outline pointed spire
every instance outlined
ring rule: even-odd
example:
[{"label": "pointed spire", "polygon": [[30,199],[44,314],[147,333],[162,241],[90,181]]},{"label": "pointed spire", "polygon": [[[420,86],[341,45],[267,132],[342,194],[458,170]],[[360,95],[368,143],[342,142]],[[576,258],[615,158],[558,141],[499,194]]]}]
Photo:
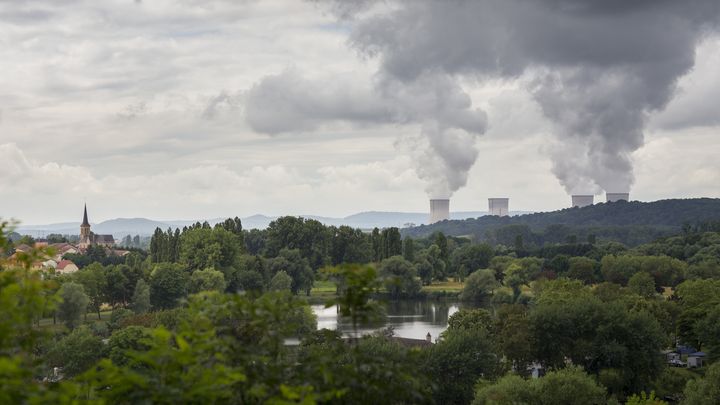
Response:
[{"label": "pointed spire", "polygon": [[84,208],[83,223],[82,222],[81,226],[87,226],[89,227],[90,225],[88,221],[87,208],[86,204],[85,204]]}]

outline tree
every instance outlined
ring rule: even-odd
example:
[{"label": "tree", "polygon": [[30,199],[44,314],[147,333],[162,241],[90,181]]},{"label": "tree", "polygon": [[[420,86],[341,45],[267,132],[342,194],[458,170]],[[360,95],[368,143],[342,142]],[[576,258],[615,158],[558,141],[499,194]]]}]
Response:
[{"label": "tree", "polygon": [[[536,359],[548,367],[563,367],[567,359],[591,373],[597,374],[602,370],[614,369],[620,372],[621,389],[624,394],[637,392],[650,384],[663,368],[662,360],[657,354],[666,344],[666,338],[657,320],[646,311],[628,311],[621,302],[603,302],[591,295],[579,292],[570,284],[571,289],[564,296],[554,290],[551,297],[540,298],[528,317],[533,336],[532,340]],[[563,285],[558,279],[557,286]]]},{"label": "tree", "polygon": [[137,314],[141,314],[145,313],[149,311],[151,307],[150,294],[150,289],[147,283],[143,279],[139,279],[136,284],[134,292],[132,299],[132,310]]},{"label": "tree", "polygon": [[203,291],[215,291],[224,292],[226,284],[223,273],[211,268],[200,270],[193,272],[190,278],[190,293],[197,293]]},{"label": "tree", "polygon": [[302,291],[309,295],[311,289],[314,282],[314,273],[307,260],[301,254],[300,250],[296,249],[282,249],[277,258],[270,260],[270,268],[273,274],[279,271],[285,271],[291,277],[292,281],[291,290],[293,294],[297,294]]},{"label": "tree", "polygon": [[132,288],[135,286],[134,281],[131,285],[131,281],[127,276],[127,274],[129,267],[125,265],[118,265],[116,266],[107,266],[106,269],[106,297],[109,303],[114,306],[119,304],[123,305],[127,303],[132,295]]},{"label": "tree", "polygon": [[451,259],[452,272],[457,274],[462,266],[465,266],[466,270],[471,273],[476,271],[476,270],[488,268],[490,262],[494,255],[493,248],[486,244],[471,244],[460,247],[453,252]]},{"label": "tree", "polygon": [[528,319],[528,310],[526,306],[518,304],[511,305],[503,305],[498,309],[496,323],[494,326],[494,336],[500,352],[506,357],[516,370],[527,370],[527,366],[535,359],[533,351],[533,331],[530,323]]},{"label": "tree", "polygon": [[635,394],[628,398],[626,405],[668,405],[668,403],[664,401],[657,397],[654,392],[650,392],[649,396],[644,390],[641,394]]},{"label": "tree", "polygon": [[241,254],[244,247],[240,236],[220,226],[213,229],[207,228],[201,228],[191,229],[182,233],[179,237],[179,253],[180,261],[186,264],[192,270],[210,268],[220,268],[232,266],[236,258]]},{"label": "tree", "polygon": [[414,262],[415,258],[415,245],[414,240],[410,237],[406,237],[403,241],[403,258],[408,261],[410,262]]},{"label": "tree", "polygon": [[469,301],[477,303],[482,302],[493,294],[494,290],[498,285],[492,270],[487,269],[483,270],[477,270],[467,277],[464,286],[459,298],[464,301]]},{"label": "tree", "polygon": [[139,326],[129,326],[113,332],[108,340],[107,349],[108,357],[116,366],[123,366],[132,362],[132,357],[128,351],[144,351],[150,348],[148,342],[152,336],[151,329]]},{"label": "tree", "polygon": [[72,282],[68,282],[63,284],[57,294],[61,300],[57,308],[57,315],[60,320],[64,322],[69,329],[74,329],[80,320],[81,315],[85,313],[90,300],[85,293],[82,285]]},{"label": "tree", "polygon": [[449,330],[445,333],[440,341],[428,350],[425,369],[434,383],[433,393],[436,403],[441,404],[469,403],[473,397],[473,386],[480,377],[493,378],[499,370],[499,358],[495,353],[486,330],[480,328],[476,329],[457,329]]},{"label": "tree", "polygon": [[82,285],[85,292],[90,300],[90,306],[97,313],[98,319],[101,319],[100,312],[100,308],[106,298],[107,282],[105,271],[103,267],[98,263],[94,263],[73,274],[72,278],[78,283]]},{"label": "tree", "polygon": [[393,299],[397,299],[402,295],[414,296],[420,291],[421,285],[416,279],[415,267],[409,262],[402,258],[402,256],[394,256],[387,259],[383,260],[380,266],[380,274],[386,289]]},{"label": "tree", "polygon": [[451,315],[448,321],[448,330],[467,329],[483,329],[490,333],[493,333],[493,319],[490,313],[484,309],[467,309],[463,308]]},{"label": "tree", "polygon": [[380,258],[383,259],[402,254],[402,241],[399,229],[395,227],[391,227],[382,230],[381,236],[382,244],[381,249],[382,253]]},{"label": "tree", "polygon": [[432,281],[434,270],[432,265],[427,259],[423,258],[416,263],[416,269],[417,273],[421,280],[423,285],[430,285]]},{"label": "tree", "polygon": [[255,291],[262,292],[265,288],[263,276],[259,272],[251,270],[243,270],[236,273],[237,286],[240,290],[245,291]]},{"label": "tree", "polygon": [[269,284],[268,291],[290,291],[292,286],[292,278],[283,270],[279,270],[271,280]]},{"label": "tree", "polygon": [[692,380],[688,382],[684,392],[685,399],[682,402],[683,405],[715,405],[720,397],[720,362],[717,362],[708,368],[704,377],[700,379]]},{"label": "tree", "polygon": [[428,262],[432,268],[430,281],[427,281],[427,276],[423,277],[423,280],[430,284],[431,279],[444,280],[447,278],[447,267],[446,262],[441,259],[441,254],[440,249],[437,245],[433,244],[430,247],[420,252],[417,258],[418,263]]},{"label": "tree", "polygon": [[587,257],[578,256],[576,257],[572,257],[568,259],[568,269],[567,276],[570,278],[582,281],[586,284],[593,284],[596,280],[596,268],[597,262]]},{"label": "tree", "polygon": [[180,299],[187,295],[189,280],[188,275],[182,265],[166,263],[161,263],[156,265],[150,276],[150,297],[153,308],[158,309],[169,309],[175,307]]},{"label": "tree", "polygon": [[344,265],[326,269],[323,271],[330,277],[335,278],[340,286],[338,293],[336,298],[326,303],[326,308],[337,305],[342,315],[350,318],[353,326],[354,336],[358,338],[357,328],[360,323],[374,320],[380,316],[381,312],[377,302],[371,301],[371,295],[377,291],[380,285],[375,268],[372,266],[350,265]]},{"label": "tree", "polygon": [[47,355],[48,365],[55,367],[62,367],[63,374],[67,377],[72,377],[81,373],[87,370],[97,362],[104,354],[105,348],[100,338],[96,337],[87,327],[83,326],[75,329],[69,334],[58,341],[54,344]]},{"label": "tree", "polygon": [[646,298],[650,298],[656,295],[655,284],[655,280],[648,273],[644,272],[638,272],[631,277],[628,282],[628,289],[634,293]]},{"label": "tree", "polygon": [[551,371],[542,378],[527,380],[514,375],[507,375],[493,384],[480,383],[472,405],[509,404],[518,403],[536,405],[571,405],[578,404],[597,405],[606,404],[606,390],[580,368],[576,367],[569,367],[555,371]]},{"label": "tree", "polygon": [[442,232],[438,232],[435,237],[434,245],[438,246],[440,252],[439,255],[440,259],[449,266],[449,258],[450,260],[449,254],[447,237]]}]

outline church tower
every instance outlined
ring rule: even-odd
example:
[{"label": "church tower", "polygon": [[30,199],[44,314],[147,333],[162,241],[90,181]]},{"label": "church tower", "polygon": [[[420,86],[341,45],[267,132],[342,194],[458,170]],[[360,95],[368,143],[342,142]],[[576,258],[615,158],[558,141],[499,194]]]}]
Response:
[{"label": "church tower", "polygon": [[80,237],[79,246],[82,248],[87,248],[91,243],[91,236],[90,225],[88,219],[87,208],[85,204],[84,210],[83,221],[80,227]]}]

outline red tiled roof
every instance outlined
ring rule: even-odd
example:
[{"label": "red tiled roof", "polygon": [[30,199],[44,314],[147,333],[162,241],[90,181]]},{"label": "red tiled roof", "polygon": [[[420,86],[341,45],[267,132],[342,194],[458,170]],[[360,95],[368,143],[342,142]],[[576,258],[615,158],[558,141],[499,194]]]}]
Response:
[{"label": "red tiled roof", "polygon": [[58,264],[56,268],[56,269],[61,270],[65,269],[68,265],[75,265],[74,262],[73,262],[69,260],[61,260]]}]

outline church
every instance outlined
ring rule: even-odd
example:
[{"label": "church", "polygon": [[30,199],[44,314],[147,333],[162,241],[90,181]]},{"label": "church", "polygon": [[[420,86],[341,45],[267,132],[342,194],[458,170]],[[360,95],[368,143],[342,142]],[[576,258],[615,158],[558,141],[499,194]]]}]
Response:
[{"label": "church", "polygon": [[80,237],[78,246],[82,251],[93,245],[97,245],[107,247],[112,247],[115,243],[113,235],[98,235],[91,232],[91,225],[89,224],[87,212],[87,207],[85,204],[84,210],[83,221],[80,227]]}]

